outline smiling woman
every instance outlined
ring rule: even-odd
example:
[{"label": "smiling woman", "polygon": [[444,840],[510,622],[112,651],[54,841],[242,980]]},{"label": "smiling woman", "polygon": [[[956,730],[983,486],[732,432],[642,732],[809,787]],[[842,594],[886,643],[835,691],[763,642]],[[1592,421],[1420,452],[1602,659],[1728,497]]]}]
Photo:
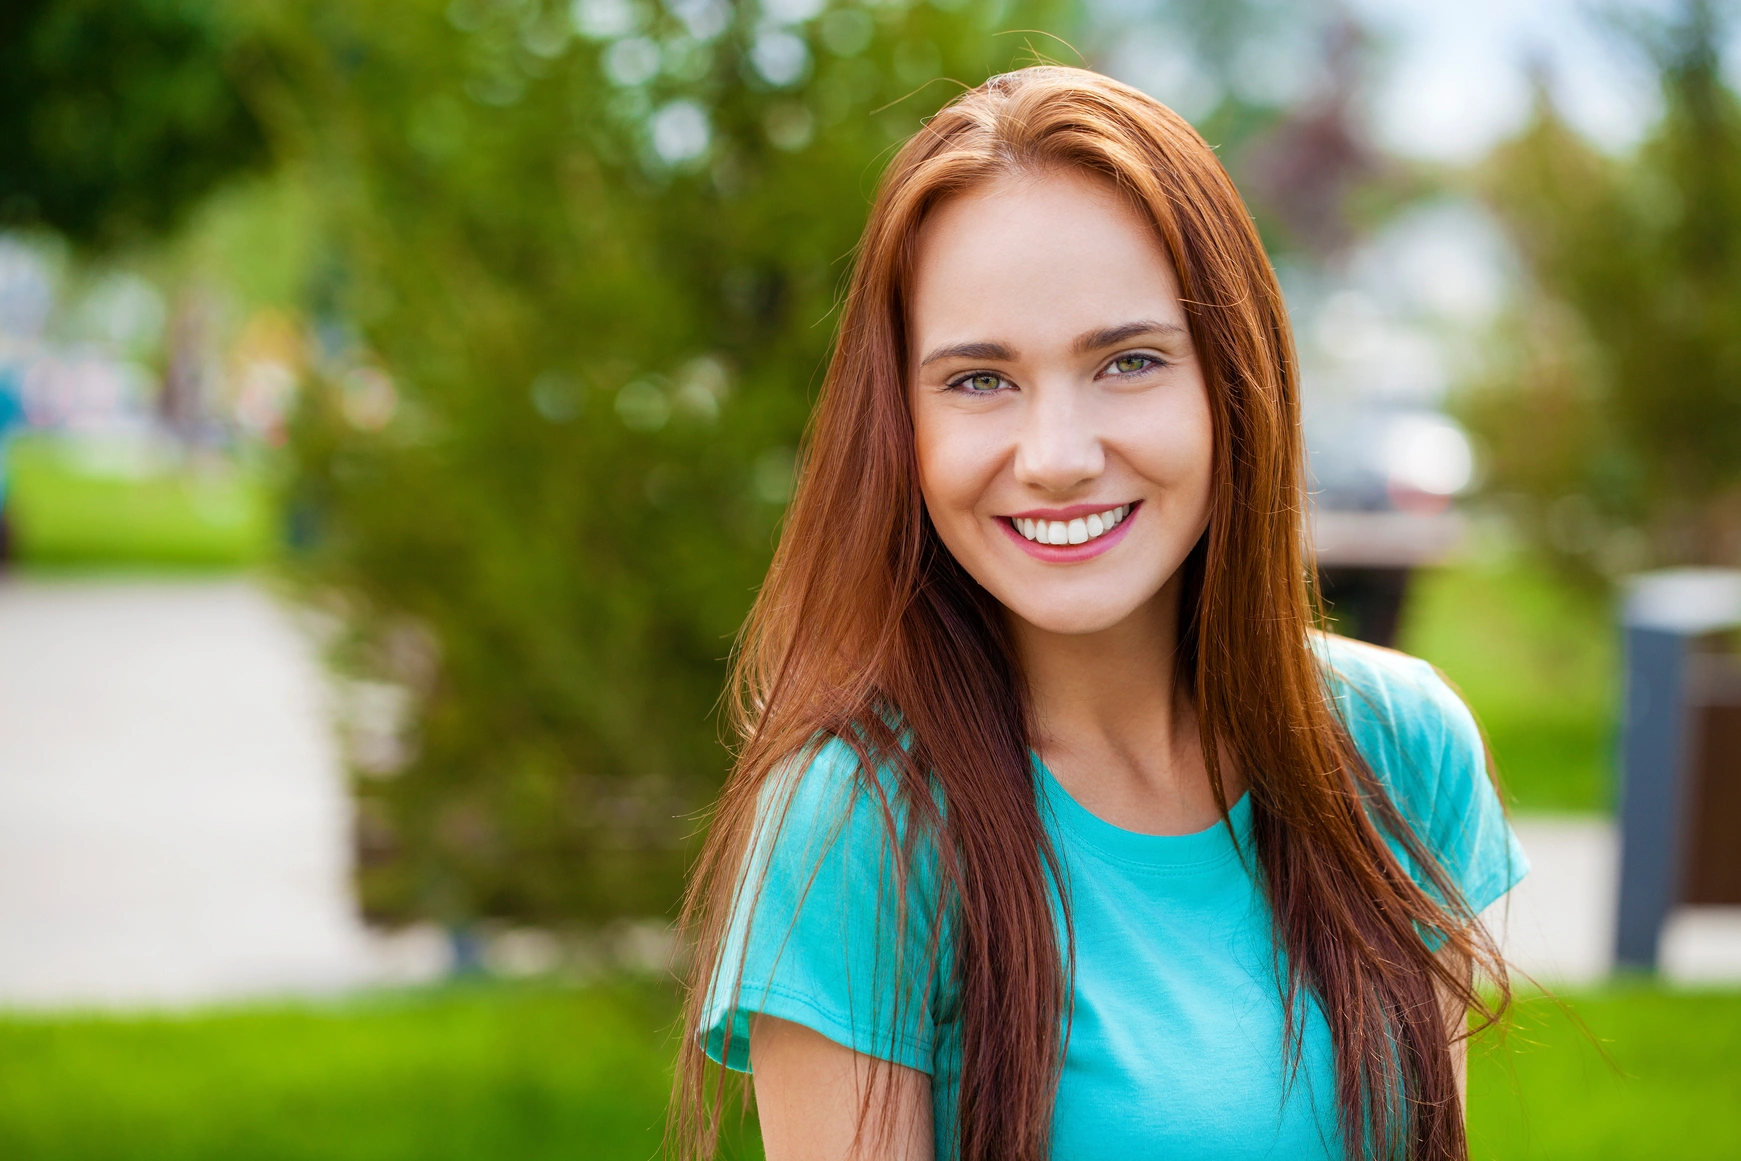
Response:
[{"label": "smiling woman", "polygon": [[[1182,563],[1208,523],[1213,431],[1208,395],[1170,261],[1154,232],[1110,185],[1069,170],[999,178],[940,206],[921,227],[909,323],[914,350],[927,352],[908,375],[921,488],[932,524],[955,559],[1023,622],[1075,633],[1102,629],[1149,600]],[[1034,565],[1083,563],[1104,556],[1094,567],[1059,570]]]},{"label": "smiling woman", "polygon": [[724,1076],[706,1062],[750,1069],[769,1161],[850,1157],[998,1161],[1125,1156],[1463,1159],[1462,1043],[1478,970],[1505,986],[1496,951],[1475,917],[1523,874],[1472,717],[1428,665],[1314,632],[1305,581],[1297,372],[1280,292],[1244,207],[1208,147],[1178,116],[1136,91],[1083,70],[1037,68],[994,78],[946,108],[894,158],[873,207],[783,538],[737,658],[741,749],[692,885],[685,918],[697,948],[674,1119],[682,1154],[711,1155]]}]

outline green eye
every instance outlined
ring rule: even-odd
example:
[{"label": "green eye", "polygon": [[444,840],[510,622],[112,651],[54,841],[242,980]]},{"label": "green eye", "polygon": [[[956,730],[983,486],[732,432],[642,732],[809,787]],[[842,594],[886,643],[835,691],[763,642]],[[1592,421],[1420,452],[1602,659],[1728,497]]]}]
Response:
[{"label": "green eye", "polygon": [[989,373],[978,373],[963,381],[962,385],[972,392],[982,393],[994,391],[1001,385],[1002,381],[1000,377]]},{"label": "green eye", "polygon": [[1154,361],[1150,356],[1132,354],[1121,356],[1114,360],[1112,367],[1121,374],[1131,374],[1147,369]]}]

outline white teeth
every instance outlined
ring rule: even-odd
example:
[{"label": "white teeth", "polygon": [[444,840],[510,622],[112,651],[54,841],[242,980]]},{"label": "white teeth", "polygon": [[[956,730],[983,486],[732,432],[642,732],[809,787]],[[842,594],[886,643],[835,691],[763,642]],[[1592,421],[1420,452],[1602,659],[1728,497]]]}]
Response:
[{"label": "white teeth", "polygon": [[1095,539],[1118,526],[1129,514],[1131,505],[1122,505],[1104,511],[1068,521],[1052,521],[1022,517],[1010,518],[1012,526],[1025,538],[1042,544],[1061,545],[1079,545]]}]

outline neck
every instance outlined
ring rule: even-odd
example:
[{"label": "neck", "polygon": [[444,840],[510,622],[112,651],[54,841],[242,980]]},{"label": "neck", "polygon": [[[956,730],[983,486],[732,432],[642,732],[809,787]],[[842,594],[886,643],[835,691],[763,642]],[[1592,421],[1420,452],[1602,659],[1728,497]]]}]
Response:
[{"label": "neck", "polygon": [[[1107,821],[1132,830],[1156,834],[1190,833],[1214,824],[1220,818],[1203,759],[1193,700],[1175,676],[1181,582],[1176,575],[1157,595],[1118,624],[1091,634],[1057,634],[1012,617],[1012,633],[1028,682],[1037,750],[1056,778],[1079,803]],[[1230,802],[1244,787],[1224,762],[1221,775]]]}]

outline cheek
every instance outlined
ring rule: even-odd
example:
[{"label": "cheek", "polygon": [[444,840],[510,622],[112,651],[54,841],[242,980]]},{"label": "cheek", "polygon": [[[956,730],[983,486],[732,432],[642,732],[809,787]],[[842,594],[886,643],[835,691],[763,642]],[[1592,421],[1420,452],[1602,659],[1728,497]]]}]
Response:
[{"label": "cheek", "polygon": [[1213,426],[1206,399],[1184,406],[1166,407],[1125,427],[1137,437],[1125,441],[1124,452],[1141,475],[1162,487],[1182,505],[1194,507],[1206,505],[1211,485],[1213,466]]},{"label": "cheek", "polygon": [[1199,511],[1206,517],[1212,488],[1213,468],[1213,432],[1209,418],[1206,413],[1202,418],[1201,426],[1192,430],[1190,440],[1179,449],[1180,486],[1182,490],[1195,498]]},{"label": "cheek", "polygon": [[936,525],[973,519],[975,506],[996,473],[997,456],[973,425],[949,424],[947,416],[926,416],[922,414],[914,417],[915,449],[922,493]]}]

